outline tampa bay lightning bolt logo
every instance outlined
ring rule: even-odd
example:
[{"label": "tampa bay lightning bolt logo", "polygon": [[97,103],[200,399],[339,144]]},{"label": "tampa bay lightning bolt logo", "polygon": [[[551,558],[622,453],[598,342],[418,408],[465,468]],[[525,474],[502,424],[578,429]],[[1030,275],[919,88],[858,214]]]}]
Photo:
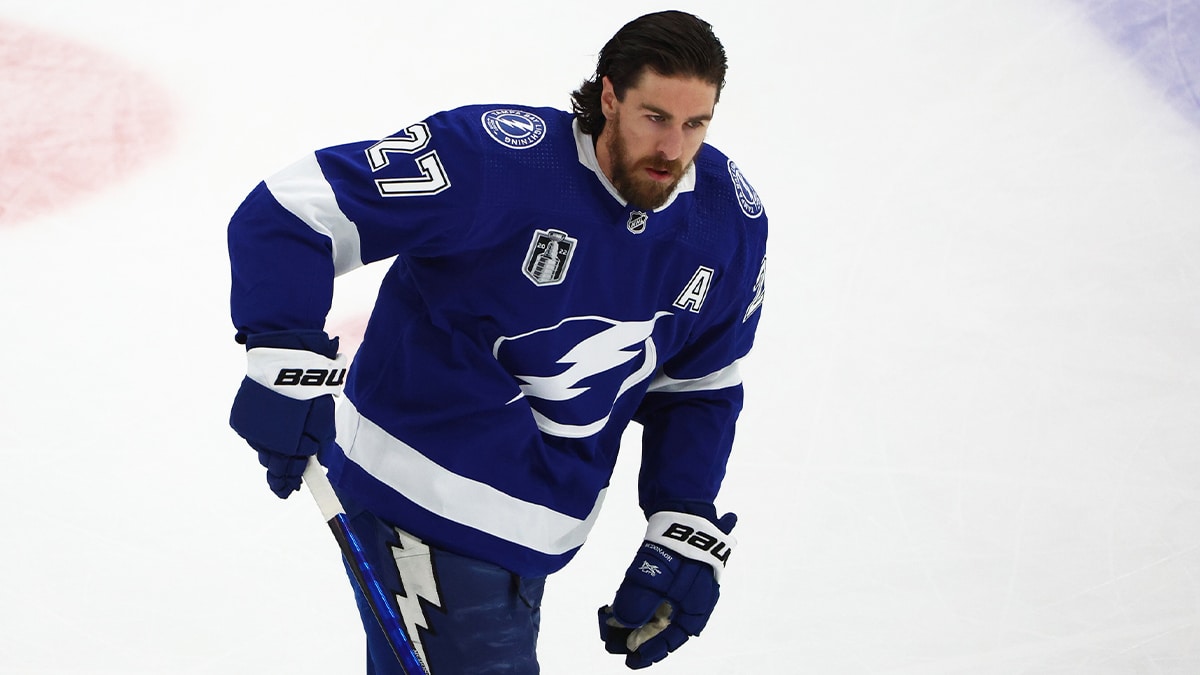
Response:
[{"label": "tampa bay lightning bolt logo", "polygon": [[494,109],[483,114],[482,121],[484,128],[492,139],[505,146],[514,149],[527,149],[536,145],[545,137],[547,128],[545,122],[538,116],[527,111],[514,109]]},{"label": "tampa bay lightning bolt logo", "polygon": [[763,214],[764,210],[760,197],[733,161],[729,160],[727,166],[741,209],[745,215],[751,218],[757,218]]},{"label": "tampa bay lightning bolt logo", "polygon": [[424,634],[431,628],[425,608],[426,604],[440,609],[442,605],[437,577],[433,568],[432,554],[427,544],[398,528],[393,528],[398,541],[390,546],[401,586],[399,593],[393,593],[399,613],[413,647],[422,665],[428,664],[428,659],[424,644]]},{"label": "tampa bay lightning bolt logo", "polygon": [[[652,335],[656,323],[671,312],[659,312],[646,321],[622,321],[596,316],[571,317],[553,326],[510,337],[501,337],[494,344],[494,356],[515,378],[522,393],[512,401],[527,398],[537,424],[544,433],[564,438],[586,438],[599,432],[605,427],[618,400],[629,390],[651,377],[657,368],[658,354]],[[563,353],[563,344],[573,345]]]}]

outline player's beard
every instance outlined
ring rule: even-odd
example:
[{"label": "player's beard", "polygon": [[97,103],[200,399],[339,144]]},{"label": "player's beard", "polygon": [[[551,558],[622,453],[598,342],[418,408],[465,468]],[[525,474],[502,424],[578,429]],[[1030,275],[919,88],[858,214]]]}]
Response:
[{"label": "player's beard", "polygon": [[[684,171],[684,164],[678,160],[670,160],[660,157],[645,157],[637,159],[630,159],[627,147],[620,132],[619,114],[606,123],[611,126],[607,142],[612,174],[610,179],[614,187],[626,201],[638,208],[646,210],[654,210],[667,202],[682,178]],[[646,168],[669,172],[672,180],[665,182],[655,181],[644,174]]]}]

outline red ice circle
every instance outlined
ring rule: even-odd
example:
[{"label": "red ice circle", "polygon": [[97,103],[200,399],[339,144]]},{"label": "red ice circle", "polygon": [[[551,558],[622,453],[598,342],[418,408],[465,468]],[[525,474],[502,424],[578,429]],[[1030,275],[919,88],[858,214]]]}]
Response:
[{"label": "red ice circle", "polygon": [[168,95],[154,80],[134,67],[98,49],[25,26],[0,21],[0,227],[16,225],[75,202],[127,176],[165,148],[170,139],[173,115]]}]

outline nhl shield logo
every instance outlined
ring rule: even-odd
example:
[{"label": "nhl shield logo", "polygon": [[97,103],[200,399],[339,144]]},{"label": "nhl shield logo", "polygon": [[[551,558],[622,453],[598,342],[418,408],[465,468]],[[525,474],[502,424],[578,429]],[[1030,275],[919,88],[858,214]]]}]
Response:
[{"label": "nhl shield logo", "polygon": [[553,229],[535,231],[521,272],[537,286],[557,285],[563,281],[577,245],[577,240],[569,236],[565,232]]},{"label": "nhl shield logo", "polygon": [[639,234],[645,231],[648,220],[648,214],[643,211],[634,210],[630,212],[626,225],[629,232]]}]

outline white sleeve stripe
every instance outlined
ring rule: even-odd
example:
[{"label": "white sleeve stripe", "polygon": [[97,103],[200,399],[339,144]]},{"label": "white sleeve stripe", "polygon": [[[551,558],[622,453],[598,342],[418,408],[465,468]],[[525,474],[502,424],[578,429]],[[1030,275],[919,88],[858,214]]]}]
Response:
[{"label": "white sleeve stripe", "polygon": [[676,379],[668,377],[660,371],[649,385],[648,392],[685,392],[717,390],[734,386],[742,383],[738,360],[724,368],[701,378],[689,379]]},{"label": "white sleeve stripe", "polygon": [[484,483],[456,474],[431,460],[361,415],[348,399],[343,399],[337,412],[337,441],[348,460],[422,508],[439,516],[502,539],[548,555],[558,555],[582,546],[599,515],[606,491],[601,491],[590,514],[582,520],[512,496]]},{"label": "white sleeve stripe", "polygon": [[309,155],[269,177],[265,181],[268,189],[281,205],[315,231],[331,239],[333,250],[335,274],[340,275],[362,266],[360,243],[357,225],[344,214],[338,205],[332,188],[322,173],[315,154]]}]

